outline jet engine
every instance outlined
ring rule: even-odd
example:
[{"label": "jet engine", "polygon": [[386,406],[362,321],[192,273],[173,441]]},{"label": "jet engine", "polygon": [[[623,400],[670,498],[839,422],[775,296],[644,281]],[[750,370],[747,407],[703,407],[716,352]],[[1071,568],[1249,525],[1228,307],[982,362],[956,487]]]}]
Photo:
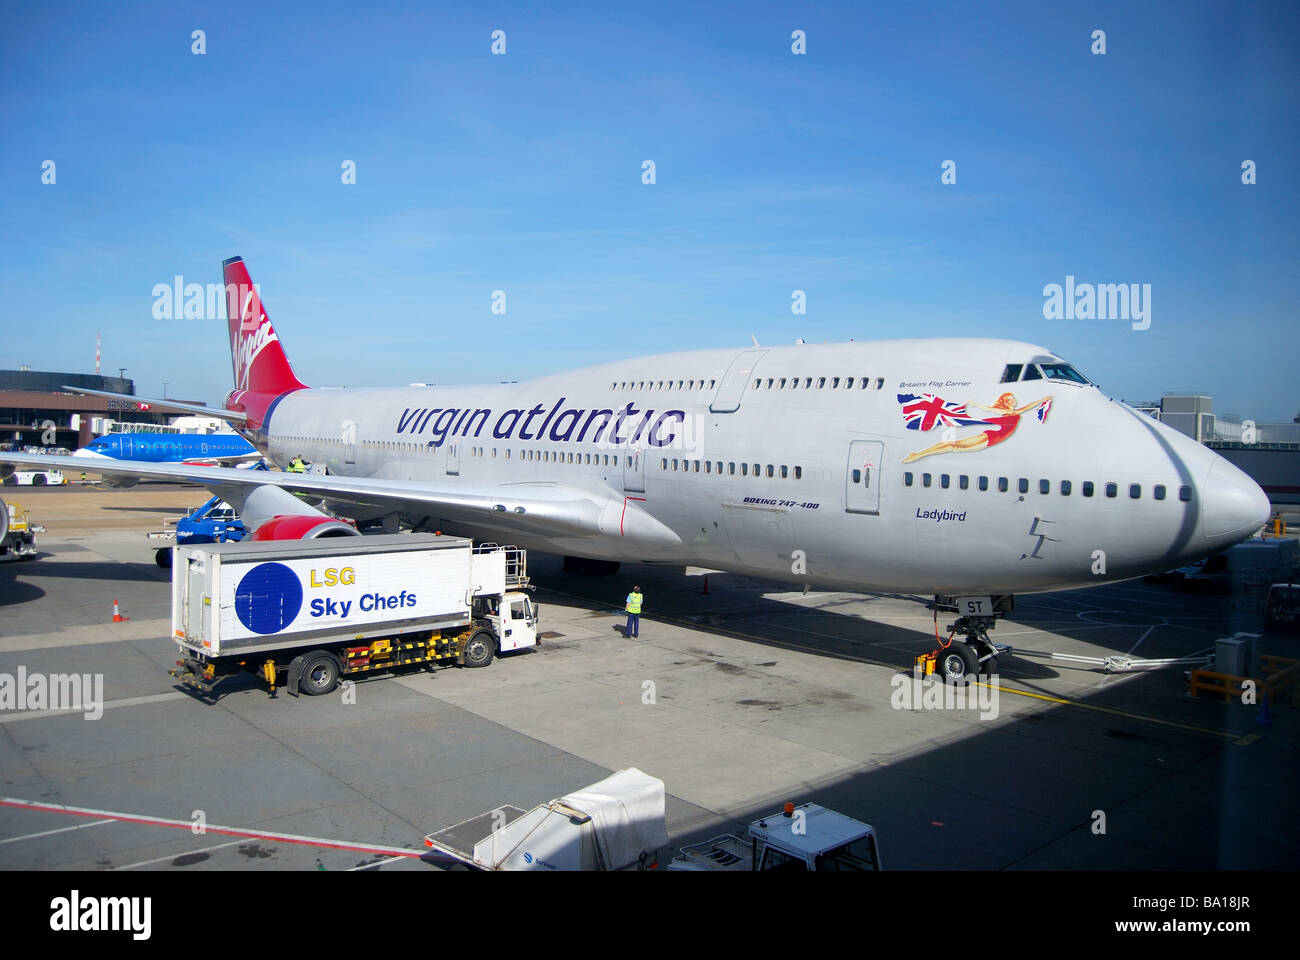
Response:
[{"label": "jet engine", "polygon": [[[255,541],[286,540],[305,540],[329,537],[360,536],[355,526],[331,516],[303,501],[286,490],[275,485],[265,484],[254,488],[243,495],[238,511],[246,529],[254,531],[248,539]],[[238,503],[238,495],[226,496],[227,502]]]}]

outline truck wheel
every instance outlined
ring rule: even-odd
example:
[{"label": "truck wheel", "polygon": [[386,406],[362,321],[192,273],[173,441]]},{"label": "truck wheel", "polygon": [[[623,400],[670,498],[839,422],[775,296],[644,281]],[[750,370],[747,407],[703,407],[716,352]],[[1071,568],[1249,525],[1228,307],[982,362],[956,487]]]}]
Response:
[{"label": "truck wheel", "polygon": [[304,665],[299,685],[300,690],[304,695],[315,696],[327,694],[334,690],[338,683],[340,672],[338,661],[329,653],[322,652],[309,656]]},{"label": "truck wheel", "polygon": [[47,481],[47,478],[45,474],[37,473],[32,477],[32,484],[35,486],[39,486],[46,485]]},{"label": "truck wheel", "polygon": [[487,630],[479,629],[472,634],[467,643],[464,656],[465,666],[470,667],[480,667],[487,666],[492,660],[495,650],[496,643],[495,638],[491,632]]},{"label": "truck wheel", "polygon": [[969,684],[979,673],[979,664],[977,655],[968,645],[959,641],[951,644],[947,649],[940,651],[938,658],[938,671],[946,682],[961,685]]},{"label": "truck wheel", "polygon": [[155,561],[156,565],[162,568],[170,568],[172,565],[172,552],[171,548],[159,548],[155,554]]}]

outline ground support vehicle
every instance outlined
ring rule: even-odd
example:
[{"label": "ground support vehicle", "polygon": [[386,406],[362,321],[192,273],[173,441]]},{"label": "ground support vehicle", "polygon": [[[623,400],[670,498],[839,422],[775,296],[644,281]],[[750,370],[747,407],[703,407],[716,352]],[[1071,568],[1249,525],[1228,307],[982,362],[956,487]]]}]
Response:
[{"label": "ground support vehicle", "polygon": [[20,559],[31,559],[37,555],[35,532],[43,532],[43,528],[30,522],[28,511],[17,504],[7,504],[0,499],[0,557]]},{"label": "ground support vehicle", "polygon": [[560,871],[645,869],[653,864],[657,849],[667,843],[664,782],[635,768],[626,768],[592,785],[526,811],[507,804],[424,837],[430,852],[423,858],[447,868],[489,871]]},{"label": "ground support vehicle", "polygon": [[667,866],[670,871],[719,871],[742,872],[779,870],[795,872],[814,871],[880,871],[881,863],[875,830],[872,826],[813,803],[798,805],[787,803],[783,811],[750,823],[747,840],[730,834],[682,848],[679,855]]},{"label": "ground support vehicle", "polygon": [[231,542],[177,547],[172,573],[172,635],[183,657],[170,672],[186,687],[210,696],[221,681],[245,671],[264,677],[274,695],[278,685],[313,696],[330,693],[343,678],[414,665],[457,664],[472,667],[488,666],[495,655],[537,645],[537,608],[530,597],[524,550],[490,544],[476,547],[467,539],[430,534],[396,534],[297,541]]}]

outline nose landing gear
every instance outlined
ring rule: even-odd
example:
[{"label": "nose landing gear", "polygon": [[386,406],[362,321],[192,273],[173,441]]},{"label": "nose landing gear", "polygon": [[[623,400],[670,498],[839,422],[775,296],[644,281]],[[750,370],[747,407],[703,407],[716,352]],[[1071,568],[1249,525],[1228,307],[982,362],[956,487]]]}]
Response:
[{"label": "nose landing gear", "polygon": [[981,673],[992,674],[996,672],[998,655],[1011,655],[1012,649],[1009,645],[995,644],[989,639],[988,632],[996,626],[996,617],[969,616],[959,618],[947,627],[950,636],[949,645],[936,651],[936,671],[946,682],[962,685],[970,683]]}]

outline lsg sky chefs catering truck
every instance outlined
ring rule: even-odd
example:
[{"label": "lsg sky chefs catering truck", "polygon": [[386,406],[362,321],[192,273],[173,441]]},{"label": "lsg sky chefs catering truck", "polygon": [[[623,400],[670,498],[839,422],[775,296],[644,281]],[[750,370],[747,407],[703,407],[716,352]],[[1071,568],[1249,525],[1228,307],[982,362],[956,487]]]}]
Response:
[{"label": "lsg sky chefs catering truck", "polygon": [[428,534],[399,534],[297,541],[244,542],[177,547],[172,573],[172,634],[184,658],[169,672],[183,684],[210,696],[221,679],[245,671],[263,676],[274,693],[282,675],[289,692],[319,695],[333,691],[341,677],[417,664],[454,663],[472,667],[487,666],[495,654],[536,645],[537,607],[530,598],[524,550],[492,544],[475,547],[466,539]]}]

